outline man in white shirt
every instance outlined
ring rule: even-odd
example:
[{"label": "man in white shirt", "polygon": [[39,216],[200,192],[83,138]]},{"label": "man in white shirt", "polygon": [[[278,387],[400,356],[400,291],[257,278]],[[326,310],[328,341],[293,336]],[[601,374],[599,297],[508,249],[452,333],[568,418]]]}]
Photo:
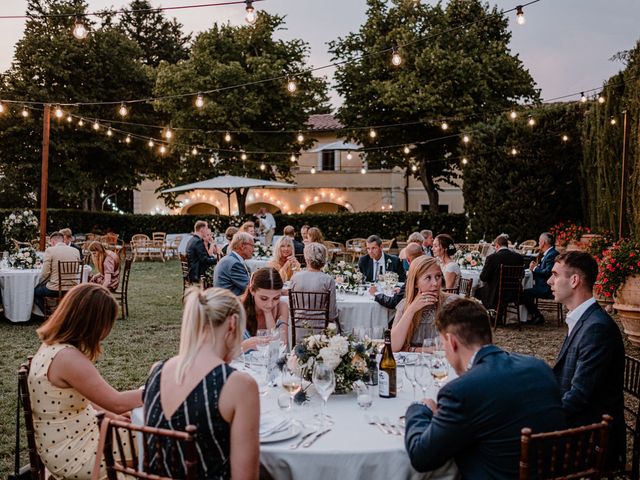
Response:
[{"label": "man in white shirt", "polygon": [[623,387],[624,381],[625,353],[620,330],[614,321],[595,301],[592,291],[598,272],[597,262],[586,252],[570,251],[557,256],[548,283],[551,288],[555,301],[560,302],[569,309],[566,319],[568,331],[553,370],[562,393],[562,403],[570,427],[600,422],[603,414],[611,415],[613,419],[607,455],[607,468],[611,470],[624,466],[626,436],[625,432]]},{"label": "man in white shirt", "polygon": [[265,237],[265,244],[268,246],[272,246],[272,242],[276,227],[276,223],[274,217],[265,207],[261,207],[257,215],[260,221],[260,227]]}]

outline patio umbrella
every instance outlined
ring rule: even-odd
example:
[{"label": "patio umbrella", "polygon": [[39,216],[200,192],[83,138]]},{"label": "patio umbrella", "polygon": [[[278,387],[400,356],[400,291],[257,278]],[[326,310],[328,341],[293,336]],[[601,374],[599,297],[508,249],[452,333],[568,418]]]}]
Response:
[{"label": "patio umbrella", "polygon": [[162,191],[162,193],[184,192],[198,189],[209,190],[216,190],[222,192],[227,196],[228,204],[228,213],[231,214],[230,205],[230,196],[238,190],[254,188],[296,188],[295,184],[258,179],[253,178],[224,175],[205,180],[168,189]]}]

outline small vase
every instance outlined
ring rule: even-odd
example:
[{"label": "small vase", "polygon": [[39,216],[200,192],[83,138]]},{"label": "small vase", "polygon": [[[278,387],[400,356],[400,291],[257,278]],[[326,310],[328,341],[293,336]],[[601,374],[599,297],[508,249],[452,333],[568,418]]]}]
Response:
[{"label": "small vase", "polygon": [[615,302],[613,307],[618,313],[626,334],[630,342],[637,346],[640,346],[640,275],[633,275],[628,277],[625,281],[618,289],[614,298]]}]

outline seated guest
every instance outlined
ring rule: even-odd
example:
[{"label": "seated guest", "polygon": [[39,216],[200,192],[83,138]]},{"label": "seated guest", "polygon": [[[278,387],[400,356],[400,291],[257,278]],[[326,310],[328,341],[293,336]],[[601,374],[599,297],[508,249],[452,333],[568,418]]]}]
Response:
[{"label": "seated guest", "polygon": [[302,241],[305,245],[309,243],[310,243],[308,237],[308,231],[310,227],[309,225],[305,224],[300,228],[300,236],[301,234]]},{"label": "seated guest", "polygon": [[452,237],[447,234],[441,234],[436,236],[433,242],[433,256],[437,258],[444,273],[445,288],[450,289],[458,286],[461,275],[461,271],[459,266],[456,261],[453,260],[453,257],[456,252],[456,248]]},{"label": "seated guest", "polygon": [[112,291],[116,291],[119,285],[120,267],[120,259],[117,253],[107,249],[99,242],[95,241],[90,244],[88,249],[91,254],[93,264],[99,272],[91,277],[90,282],[100,284]]},{"label": "seated guest", "polygon": [[382,241],[380,237],[376,235],[371,235],[366,241],[367,255],[363,255],[359,260],[358,267],[364,276],[366,281],[370,282],[374,282],[378,281],[378,276],[388,271],[392,271],[398,274],[399,282],[404,282],[406,277],[404,269],[398,257],[383,252],[381,247]]},{"label": "seated guest", "polygon": [[391,341],[393,351],[414,351],[422,349],[424,339],[434,338],[437,334],[435,326],[435,319],[440,307],[456,296],[446,294],[441,291],[443,274],[435,259],[423,255],[411,262],[406,285],[405,298],[400,301],[396,308],[396,313],[391,331]]},{"label": "seated guest", "polygon": [[71,289],[63,298],[53,314],[36,332],[43,343],[32,360],[28,380],[37,450],[47,470],[56,478],[90,479],[96,459],[99,435],[99,430],[96,419],[96,410],[102,410],[116,414],[122,414],[142,405],[142,391],[138,389],[120,392],[111,387],[100,374],[93,364],[102,352],[101,343],[109,334],[118,316],[118,304],[108,290],[100,285],[85,283]]},{"label": "seated guest", "polygon": [[544,318],[535,304],[535,298],[552,299],[553,295],[547,281],[550,277],[555,260],[559,253],[555,248],[555,239],[552,234],[545,232],[540,235],[539,240],[541,259],[539,263],[533,262],[530,263],[530,269],[533,275],[534,285],[532,288],[524,289],[522,295],[522,303],[526,306],[528,311],[531,316],[531,323],[536,324],[544,324]]},{"label": "seated guest", "polygon": [[303,255],[304,247],[304,243],[298,241],[295,237],[295,231],[294,227],[289,225],[284,228],[283,233],[286,236],[291,238],[293,242],[294,248],[294,253],[296,256]]},{"label": "seated guest", "polygon": [[[422,246],[424,238],[419,232],[414,232],[409,235],[407,242],[407,246],[415,243]],[[403,267],[407,272],[409,267],[409,263],[406,259],[406,251],[407,247],[404,247],[399,253],[398,257],[399,257],[403,264]]]},{"label": "seated guest", "polygon": [[322,233],[320,229],[316,227],[310,227],[307,232],[307,238],[308,242],[306,243],[322,243],[324,242],[324,238]]},{"label": "seated guest", "polygon": [[[405,292],[405,283],[400,288],[396,288],[392,296],[388,296],[383,293],[377,293],[377,288],[374,284],[369,288],[369,293],[374,296],[374,300],[381,305],[390,309],[395,309],[400,301],[404,298]],[[405,248],[406,254],[406,259],[409,265],[416,259],[424,255],[422,248],[422,246],[415,243],[411,243]]]},{"label": "seated guest", "polygon": [[553,369],[562,394],[562,404],[569,423],[571,427],[599,422],[604,413],[613,416],[613,423],[609,435],[609,447],[606,464],[611,471],[625,465],[626,439],[624,415],[624,389],[625,351],[619,327],[614,321],[598,304],[593,296],[593,288],[598,272],[597,262],[586,252],[570,251],[556,256],[549,282],[555,300],[569,309],[566,318],[568,333]]},{"label": "seated guest", "polygon": [[225,236],[226,244],[221,248],[222,255],[227,255],[228,251],[229,244],[234,235],[240,230],[237,227],[231,226],[225,230]]},{"label": "seated guest", "polygon": [[245,333],[243,337],[242,348],[244,352],[257,348],[256,343],[260,340],[256,337],[258,329],[279,329],[282,339],[288,339],[288,329],[289,309],[286,301],[281,300],[283,284],[282,278],[276,269],[267,267],[257,270],[252,276],[249,286],[241,298],[246,314],[247,320]]},{"label": "seated guest", "polygon": [[83,249],[73,242],[74,239],[71,228],[64,228],[59,231],[63,236],[63,240],[65,244],[74,248],[78,250],[81,260],[83,257],[82,250]]},{"label": "seated guest", "polygon": [[[83,261],[77,249],[69,246],[64,243],[64,236],[59,232],[54,232],[50,237],[50,242],[51,246],[46,249],[44,255],[40,284],[34,288],[34,303],[44,312],[44,297],[57,297],[59,286],[59,275],[58,262]],[[69,280],[70,286],[63,285],[63,290],[68,290],[79,282]]]},{"label": "seated guest", "polygon": [[[227,364],[240,352],[240,345],[246,322],[244,310],[238,298],[227,290],[214,288],[203,290],[191,286],[185,296],[178,355],[153,366],[144,390],[144,404],[145,426],[182,431],[189,425],[197,427],[196,450],[200,453],[196,478],[236,479],[258,478],[259,462],[259,425],[260,405],[257,385],[250,375],[236,370]],[[186,470],[182,455],[173,454],[174,441],[148,433],[146,441],[149,463],[147,472],[165,477],[185,478]],[[158,448],[164,452],[164,458],[179,458],[177,469],[170,471],[166,462],[159,461]]]},{"label": "seated guest", "polygon": [[427,398],[422,403],[414,402],[406,412],[405,446],[413,466],[419,472],[431,471],[454,459],[463,479],[497,479],[512,480],[518,478],[521,428],[529,427],[536,433],[566,428],[559,390],[551,370],[544,361],[530,356],[508,353],[492,344],[492,331],[487,312],[482,305],[471,299],[458,298],[441,308],[436,323],[449,362],[459,376],[439,389],[437,403]]},{"label": "seated guest", "polygon": [[508,239],[506,235],[499,235],[494,241],[494,247],[496,251],[486,257],[484,265],[480,275],[480,280],[485,284],[476,290],[475,296],[480,299],[486,308],[491,309],[495,309],[498,301],[498,296],[500,273],[501,265],[512,266],[523,266],[523,261],[522,256],[508,248]]},{"label": "seated guest", "polygon": [[290,290],[294,291],[313,292],[329,292],[329,321],[336,321],[338,316],[336,300],[336,288],[334,278],[321,271],[327,261],[327,249],[322,243],[309,243],[304,250],[304,254],[306,265],[306,270],[295,273],[291,279]]},{"label": "seated guest", "polygon": [[242,224],[239,230],[240,232],[244,232],[249,234],[250,235],[255,239],[257,238],[256,228],[255,227],[255,223],[252,221],[247,221]]},{"label": "seated guest", "polygon": [[249,270],[245,261],[253,257],[254,243],[254,239],[249,233],[240,231],[232,238],[230,245],[231,252],[220,260],[214,272],[214,287],[223,288],[230,290],[236,295],[241,295],[246,288],[249,282]]},{"label": "seated guest", "polygon": [[287,236],[282,236],[277,242],[273,252],[273,256],[268,266],[276,269],[279,273],[283,281],[289,281],[294,273],[300,269],[300,264],[296,258],[295,259],[293,240]]},{"label": "seated guest", "polygon": [[423,249],[426,255],[429,256],[433,256],[432,247],[434,239],[433,234],[431,230],[427,230],[425,229],[420,232],[424,239],[423,242]]},{"label": "seated guest", "polygon": [[[201,278],[206,276],[207,270],[212,266],[216,265],[217,261],[217,251],[214,242],[209,242],[211,234],[207,222],[202,220],[197,220],[194,227],[194,232],[186,247],[186,253],[189,265],[189,279],[192,283],[196,283],[200,282]],[[207,240],[208,246],[205,243]]]}]

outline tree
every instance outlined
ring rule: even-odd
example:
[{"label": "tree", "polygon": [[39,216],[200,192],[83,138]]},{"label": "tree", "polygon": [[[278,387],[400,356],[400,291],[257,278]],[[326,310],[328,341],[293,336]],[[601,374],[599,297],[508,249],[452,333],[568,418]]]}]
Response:
[{"label": "tree", "polygon": [[[268,179],[290,179],[292,163],[289,156],[313,144],[312,139],[306,138],[304,142],[297,142],[296,131],[306,129],[309,114],[326,111],[326,82],[304,71],[308,47],[302,40],[283,41],[273,39],[274,32],[284,26],[283,18],[261,12],[254,27],[215,24],[211,29],[198,35],[193,45],[188,59],[175,65],[160,64],[155,94],[163,96],[218,89],[222,90],[204,96],[204,106],[196,109],[193,96],[165,99],[156,102],[156,108],[169,116],[169,124],[175,132],[170,154],[160,157],[155,165],[157,178],[162,180],[162,188],[200,180],[224,173]],[[265,79],[295,74],[298,87],[296,94],[290,94],[285,87],[285,80],[253,84]],[[244,213],[246,190],[236,193],[240,214]],[[226,131],[232,132],[230,141],[223,140]],[[237,88],[224,89],[235,85],[247,85]],[[175,197],[166,196],[170,204]],[[197,154],[190,153],[195,146]]]},{"label": "tree", "polygon": [[[386,0],[368,0],[367,20],[357,33],[352,33],[331,43],[330,48],[334,60],[349,62],[339,66],[336,75],[336,89],[345,98],[337,116],[349,128],[347,136],[367,147],[397,146],[366,152],[368,165],[389,168],[396,166],[407,168],[416,165],[415,175],[427,191],[431,212],[438,212],[438,181],[451,182],[459,175],[452,157],[461,139],[456,135],[487,115],[521,101],[538,99],[533,80],[517,56],[511,54],[509,48],[510,34],[507,20],[498,10],[476,0],[452,0],[444,6],[440,1],[433,6],[405,0],[392,0],[390,7]],[[397,50],[403,60],[400,66],[392,66],[390,51],[380,54],[373,54],[396,45],[407,45]],[[359,125],[403,124],[399,127],[378,129],[373,140],[366,129],[356,129]],[[445,119],[449,129],[444,133],[440,125]],[[411,145],[409,154],[405,154],[403,145]]]},{"label": "tree", "polygon": [[501,114],[492,122],[477,126],[473,133],[474,142],[465,154],[469,163],[462,165],[465,206],[469,216],[470,238],[491,240],[501,233],[508,233],[513,241],[537,238],[539,234],[560,221],[572,220],[578,222],[582,221],[581,182],[577,172],[582,161],[582,154],[580,137],[582,110],[578,103],[546,105],[528,112],[536,123],[533,127],[529,125],[527,116],[522,115],[514,121]]}]

